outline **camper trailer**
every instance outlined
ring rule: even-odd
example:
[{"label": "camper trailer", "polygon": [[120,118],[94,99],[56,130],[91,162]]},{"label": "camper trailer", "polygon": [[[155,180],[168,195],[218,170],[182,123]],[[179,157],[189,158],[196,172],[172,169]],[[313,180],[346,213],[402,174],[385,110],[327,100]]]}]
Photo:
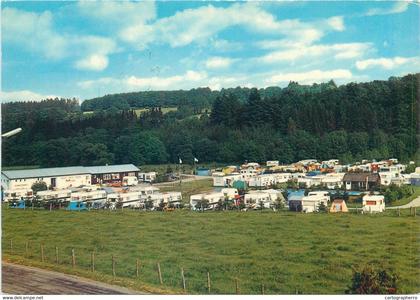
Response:
[{"label": "camper trailer", "polygon": [[251,191],[250,193],[246,194],[245,195],[244,199],[244,203],[247,208],[257,209],[259,208],[261,203],[262,203],[263,207],[266,208],[270,208],[273,202],[270,197],[270,194],[265,192],[257,191]]},{"label": "camper trailer", "polygon": [[136,176],[124,176],[123,179],[123,186],[136,186],[138,184],[138,180]]},{"label": "camper trailer", "polygon": [[107,203],[110,209],[116,209],[118,204],[120,203],[122,208],[126,207],[130,207],[137,208],[141,207],[144,202],[145,197],[143,196],[142,196],[141,192],[137,191],[129,192],[123,191],[121,192],[108,194],[107,197]]},{"label": "camper trailer", "polygon": [[52,190],[40,191],[36,193],[36,196],[37,200],[44,201],[51,201],[53,200],[62,202],[69,201],[71,197],[71,190],[65,190]]},{"label": "camper trailer", "polygon": [[382,195],[365,195],[363,198],[363,213],[372,213],[381,212],[385,211],[385,203],[384,196]]},{"label": "camper trailer", "polygon": [[87,203],[91,204],[92,208],[100,208],[104,206],[107,200],[107,194],[105,190],[101,190],[97,189],[99,190],[81,191],[71,193],[70,203],[69,204],[68,209],[70,210],[74,210],[71,208],[76,208],[76,210],[80,210],[80,204],[79,206],[74,203],[79,203],[81,202],[87,204]]},{"label": "camper trailer", "polygon": [[4,201],[6,202],[20,200],[23,198],[24,199],[32,199],[33,195],[33,191],[30,189],[18,189],[14,190],[6,190],[4,193]]},{"label": "camper trailer", "polygon": [[159,188],[152,186],[147,186],[145,187],[141,187],[141,188],[136,191],[138,191],[142,194],[141,195],[146,197],[155,194],[160,193],[160,192]]},{"label": "camper trailer", "polygon": [[222,189],[221,190],[221,194],[222,192],[225,197],[227,196],[230,200],[235,199],[239,196],[238,190],[235,188],[224,188]]},{"label": "camper trailer", "polygon": [[204,210],[213,209],[216,207],[219,202],[219,201],[223,201],[225,197],[223,193],[219,192],[213,192],[215,193],[203,194],[199,194],[191,195],[190,198],[190,204],[191,210],[201,210],[201,204],[203,200],[208,202],[207,208],[204,208]]},{"label": "camper trailer", "polygon": [[329,193],[324,191],[315,191],[313,192],[308,192],[310,193],[306,196],[301,199],[302,204],[302,211],[307,213],[312,212],[318,211],[319,206],[322,202],[325,206],[327,206],[330,199]]},{"label": "camper trailer", "polygon": [[166,204],[167,202],[169,206],[179,207],[181,205],[182,201],[182,196],[181,192],[166,192],[168,193],[163,193],[164,201]]}]

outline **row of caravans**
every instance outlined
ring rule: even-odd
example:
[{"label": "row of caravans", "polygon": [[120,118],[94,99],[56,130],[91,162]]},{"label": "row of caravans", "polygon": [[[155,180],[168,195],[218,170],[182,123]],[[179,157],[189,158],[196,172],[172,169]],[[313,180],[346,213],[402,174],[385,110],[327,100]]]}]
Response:
[{"label": "row of caravans", "polygon": [[65,202],[69,202],[68,210],[75,210],[86,209],[86,205],[89,203],[90,207],[98,209],[108,207],[106,208],[115,209],[120,204],[123,208],[127,207],[136,208],[145,208],[147,202],[149,202],[152,209],[157,208],[162,204],[176,207],[180,205],[182,200],[182,196],[180,192],[173,192],[161,193],[158,188],[152,186],[148,186],[135,190],[122,190],[118,191],[101,189],[96,187],[86,187],[75,190],[50,190],[37,192],[35,196],[31,194],[25,195],[26,197],[18,198],[17,195],[13,195],[13,198],[8,199],[8,201],[23,201],[29,199],[35,199],[42,202],[54,201],[63,203]]},{"label": "row of caravans", "polygon": [[[245,194],[243,198],[240,197],[237,188],[224,188],[219,192],[215,192],[203,194],[196,194],[190,196],[190,206],[191,210],[201,210],[203,201],[206,201],[206,209],[215,209],[218,204],[226,199],[236,201],[243,201],[244,207],[252,209],[256,209],[262,206],[265,208],[272,208],[276,202],[280,200],[284,202],[284,198],[281,191],[272,189],[266,190],[260,190],[250,191],[249,193]],[[234,203],[238,205],[238,202]]]}]

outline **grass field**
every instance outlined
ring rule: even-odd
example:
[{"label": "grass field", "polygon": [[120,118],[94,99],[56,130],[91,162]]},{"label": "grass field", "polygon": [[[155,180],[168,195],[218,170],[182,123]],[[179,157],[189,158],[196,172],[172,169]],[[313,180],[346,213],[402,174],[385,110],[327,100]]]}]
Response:
[{"label": "grass field", "polygon": [[[412,293],[420,291],[420,218],[409,216],[409,210],[401,210],[401,217],[396,216],[396,211],[378,215],[340,214],[302,214],[287,212],[210,212],[200,213],[181,210],[173,212],[105,211],[76,212],[58,211],[41,211],[2,209],[2,243],[3,259],[19,261],[71,273],[75,273],[105,281],[112,281],[111,256],[116,255],[116,283],[134,288],[156,290],[160,287],[155,264],[160,262],[166,294],[182,292],[181,287],[180,267],[184,267],[188,293],[206,294],[207,271],[211,276],[211,293],[222,294],[236,293],[234,279],[238,278],[240,294],[259,294],[263,283],[267,294],[293,294],[297,292],[308,294],[342,294],[351,281],[352,269],[368,264],[393,270],[400,276],[398,293]],[[95,251],[96,272],[89,272],[91,251]],[[135,278],[135,259],[141,259],[140,279]],[[40,243],[45,244],[46,263],[40,263]],[[71,269],[71,248],[75,248],[77,268]],[[56,245],[60,254],[60,265],[54,265]],[[29,240],[30,259],[25,259],[25,244]],[[10,238],[13,242],[13,252],[10,254]]]},{"label": "grass field", "polygon": [[180,186],[179,181],[169,183],[159,187],[162,192],[174,191],[178,191],[182,193],[183,201],[185,203],[189,203],[189,199],[191,195],[201,193],[209,192],[214,190],[213,185],[212,187],[213,181],[212,179],[205,179],[201,180],[197,180],[188,182],[184,182]]}]

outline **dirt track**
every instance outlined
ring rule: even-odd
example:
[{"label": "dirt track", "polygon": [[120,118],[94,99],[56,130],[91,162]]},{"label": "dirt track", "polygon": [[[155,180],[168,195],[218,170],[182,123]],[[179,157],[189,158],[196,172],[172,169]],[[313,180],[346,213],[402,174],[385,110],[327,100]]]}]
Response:
[{"label": "dirt track", "polygon": [[141,294],[141,292],[133,291],[125,288],[98,282],[92,280],[41,269],[2,262],[2,293],[18,295],[29,295],[33,294],[38,295],[77,295],[100,294]]}]

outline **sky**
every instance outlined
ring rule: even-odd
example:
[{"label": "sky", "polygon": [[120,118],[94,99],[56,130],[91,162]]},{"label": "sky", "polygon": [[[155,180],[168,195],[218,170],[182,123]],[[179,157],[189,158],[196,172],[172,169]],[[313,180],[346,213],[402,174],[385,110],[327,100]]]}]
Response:
[{"label": "sky", "polygon": [[303,1],[272,2],[154,1],[2,1],[1,14],[1,101],[39,100],[49,97],[74,97],[83,100],[108,94],[136,91],[189,89],[200,87],[215,89],[243,86],[250,87],[286,86],[291,81],[307,84],[325,82],[332,79],[338,84],[387,79],[391,76],[401,76],[420,71],[420,2],[379,2],[341,1],[337,2]]}]

